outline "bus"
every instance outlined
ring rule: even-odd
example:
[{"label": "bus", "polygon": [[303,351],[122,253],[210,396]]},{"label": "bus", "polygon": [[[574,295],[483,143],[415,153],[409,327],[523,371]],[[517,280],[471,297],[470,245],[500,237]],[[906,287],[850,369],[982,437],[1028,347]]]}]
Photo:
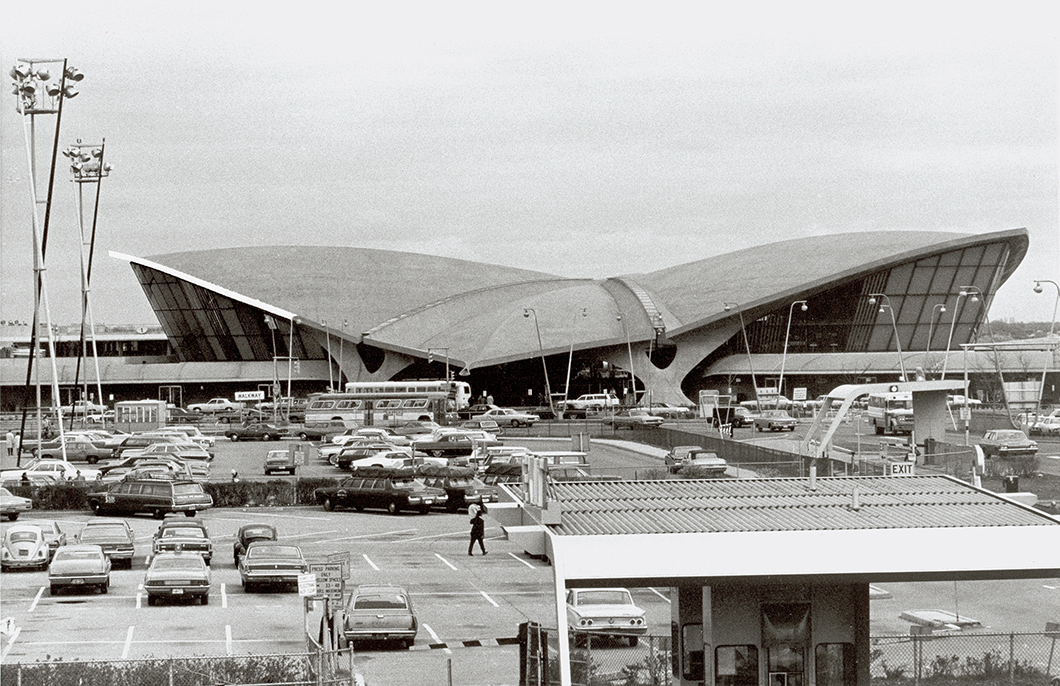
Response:
[{"label": "bus", "polygon": [[305,423],[341,421],[349,428],[372,425],[397,426],[409,421],[426,418],[442,423],[448,413],[454,413],[467,407],[472,396],[469,383],[457,381],[423,380],[405,381],[365,382],[349,382],[342,393],[318,393],[309,395],[306,410]]},{"label": "bus", "polygon": [[914,424],[911,392],[899,392],[897,393],[875,393],[869,395],[866,414],[870,419],[877,435],[881,435],[885,433],[900,434],[912,434]]}]

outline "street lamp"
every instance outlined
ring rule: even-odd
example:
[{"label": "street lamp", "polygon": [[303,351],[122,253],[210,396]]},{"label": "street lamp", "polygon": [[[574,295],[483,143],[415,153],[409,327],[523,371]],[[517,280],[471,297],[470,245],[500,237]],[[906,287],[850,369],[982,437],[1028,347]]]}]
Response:
[{"label": "street lamp", "polygon": [[[778,394],[783,396],[783,384],[786,361],[786,356],[794,307],[801,304],[801,311],[805,312],[809,309],[806,300],[794,301],[789,308],[789,314],[783,351],[782,354],[782,363],[778,385]],[[777,404],[778,408],[780,402],[778,396]]]},{"label": "street lamp", "polygon": [[[564,388],[563,409],[561,410],[565,412],[568,401],[569,386],[572,368],[573,352],[575,341],[576,326],[578,322],[578,313],[576,313],[573,320],[571,334],[571,340],[568,365],[566,380]],[[580,313],[582,318],[587,318],[587,308],[582,307]]]},{"label": "street lamp", "polygon": [[343,362],[344,364],[343,355],[344,341],[346,329],[349,320],[344,319],[342,325],[342,335],[340,338],[340,349],[339,372],[339,379],[340,391],[344,389],[343,380]]},{"label": "street lamp", "polygon": [[636,405],[637,401],[636,394],[634,369],[630,338],[625,318],[621,313],[616,316],[616,320],[622,323],[627,343],[627,348],[629,357],[630,375],[631,404]]},{"label": "street lamp", "polygon": [[[1060,304],[1060,285],[1051,280],[1044,279],[1042,280],[1036,280],[1033,290],[1036,293],[1041,294],[1044,290],[1041,284],[1048,283],[1054,286],[1057,291],[1057,296],[1054,302],[1054,310],[1050,326],[1049,337],[1051,341],[1057,317],[1057,309]],[[1043,366],[1042,376],[1037,403],[1037,414],[1040,415],[1041,409],[1042,399],[1048,366],[1051,359],[1051,355],[1047,353],[1045,362]]]},{"label": "street lamp", "polygon": [[330,346],[330,332],[327,320],[320,320],[323,326],[326,334],[329,376],[329,391],[335,392],[332,366],[332,356]]},{"label": "street lamp", "polygon": [[741,306],[737,303],[730,303],[726,302],[724,306],[725,311],[729,311],[731,308],[735,307],[738,313],[741,325],[741,329],[745,345],[749,368],[757,411],[761,411],[760,403],[758,398],[757,385],[753,368],[751,351],[747,334]]},{"label": "street lamp", "polygon": [[982,291],[976,287],[965,286],[961,288],[958,294],[947,342],[946,351],[941,379],[945,380],[948,363],[948,355],[951,345],[956,322],[960,309],[960,298],[970,296],[970,301],[974,303],[979,302],[979,295]]},{"label": "street lamp", "polygon": [[533,314],[536,332],[539,344],[539,348],[545,380],[546,390],[550,412],[554,418],[555,414],[550,386],[545,357],[536,310],[532,308],[524,308],[523,318],[528,318]]},{"label": "street lamp", "polygon": [[903,354],[901,348],[900,339],[895,320],[893,309],[886,294],[878,293],[870,294],[869,303],[872,305],[876,305],[878,301],[885,301],[880,303],[879,313],[883,313],[885,310],[889,312],[895,336],[896,346],[900,363],[901,375],[901,380],[904,381],[908,380],[904,364]]},{"label": "street lamp", "polygon": [[929,334],[927,340],[925,355],[925,359],[928,365],[930,365],[930,361],[929,357],[930,353],[930,347],[932,340],[934,323],[936,319],[935,315],[937,310],[940,315],[946,312],[946,308],[944,303],[940,303],[933,306],[931,318],[929,325]]}]

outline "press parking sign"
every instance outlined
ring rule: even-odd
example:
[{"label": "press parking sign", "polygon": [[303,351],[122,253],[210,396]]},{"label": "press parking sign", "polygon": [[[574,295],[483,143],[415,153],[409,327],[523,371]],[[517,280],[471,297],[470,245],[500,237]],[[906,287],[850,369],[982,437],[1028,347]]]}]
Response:
[{"label": "press parking sign", "polygon": [[316,594],[326,596],[332,603],[341,603],[343,596],[343,563],[316,563],[309,565],[310,573],[316,577]]}]

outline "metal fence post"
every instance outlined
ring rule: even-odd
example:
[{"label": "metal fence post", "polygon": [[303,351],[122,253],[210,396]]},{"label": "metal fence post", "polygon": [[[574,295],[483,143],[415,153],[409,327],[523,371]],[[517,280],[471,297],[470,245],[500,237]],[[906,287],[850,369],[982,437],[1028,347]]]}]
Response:
[{"label": "metal fence post", "polygon": [[1008,679],[1010,686],[1014,685],[1014,633],[1010,633],[1009,648]]},{"label": "metal fence post", "polygon": [[168,666],[168,682],[169,686],[174,686],[174,662],[172,658],[170,658]]}]

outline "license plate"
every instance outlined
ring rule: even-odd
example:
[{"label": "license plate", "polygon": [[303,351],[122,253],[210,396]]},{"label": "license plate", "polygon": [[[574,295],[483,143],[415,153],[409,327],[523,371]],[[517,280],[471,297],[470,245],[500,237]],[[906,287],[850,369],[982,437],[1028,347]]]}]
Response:
[{"label": "license plate", "polygon": [[183,594],[185,590],[178,588],[174,589],[172,589],[172,594],[176,595]]},{"label": "license plate", "polygon": [[72,580],[72,584],[79,585],[77,584],[82,584],[84,583],[84,579],[77,578]]},{"label": "license plate", "polygon": [[19,556],[22,557],[28,556],[28,554],[29,554],[27,550],[20,550],[19,552]]},{"label": "license plate", "polygon": [[424,502],[424,504],[430,505],[434,503],[433,499],[425,499]]}]

